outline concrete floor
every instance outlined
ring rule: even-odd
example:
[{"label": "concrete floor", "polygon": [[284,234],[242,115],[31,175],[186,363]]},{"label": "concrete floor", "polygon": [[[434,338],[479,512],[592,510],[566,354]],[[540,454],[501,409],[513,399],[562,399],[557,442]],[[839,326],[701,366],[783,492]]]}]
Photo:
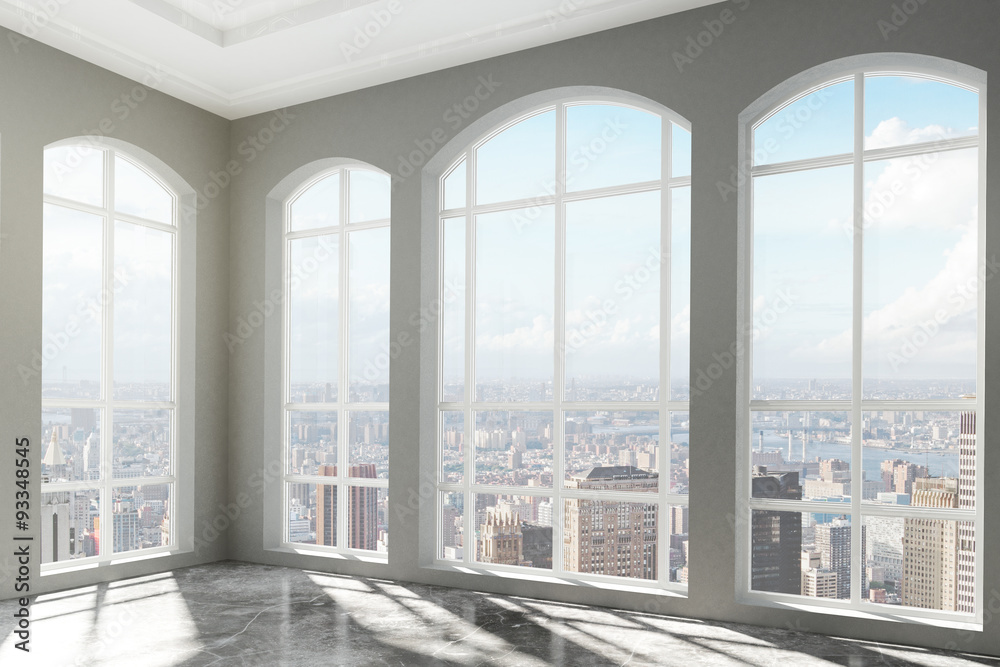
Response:
[{"label": "concrete floor", "polygon": [[11,600],[0,603],[0,666],[45,665],[148,667],[160,666],[465,665],[698,665],[813,666],[913,665],[951,667],[1000,664],[1000,660],[832,638],[812,634],[592,608],[437,587],[347,577],[235,562],[225,562],[41,596],[32,605],[32,652],[29,658],[14,648]]}]

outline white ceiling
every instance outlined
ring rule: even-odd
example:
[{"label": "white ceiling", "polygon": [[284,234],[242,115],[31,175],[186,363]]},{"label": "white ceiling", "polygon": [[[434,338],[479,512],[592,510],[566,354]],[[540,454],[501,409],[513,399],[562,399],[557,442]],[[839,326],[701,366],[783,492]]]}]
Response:
[{"label": "white ceiling", "polygon": [[279,108],[714,3],[723,0],[0,0],[0,25],[231,119]]}]

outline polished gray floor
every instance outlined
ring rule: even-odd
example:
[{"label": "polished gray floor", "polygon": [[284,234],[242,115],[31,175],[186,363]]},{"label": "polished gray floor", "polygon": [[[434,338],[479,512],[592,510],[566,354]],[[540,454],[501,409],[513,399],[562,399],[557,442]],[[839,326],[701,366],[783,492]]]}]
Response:
[{"label": "polished gray floor", "polygon": [[284,568],[227,562],[41,596],[32,606],[32,652],[29,660],[13,648],[12,601],[0,603],[0,665],[160,666],[465,665],[529,666],[542,665],[780,665],[787,667],[822,665],[909,665],[953,667],[999,663],[995,660],[864,642],[840,640],[812,634],[592,608],[437,587],[337,576]]}]

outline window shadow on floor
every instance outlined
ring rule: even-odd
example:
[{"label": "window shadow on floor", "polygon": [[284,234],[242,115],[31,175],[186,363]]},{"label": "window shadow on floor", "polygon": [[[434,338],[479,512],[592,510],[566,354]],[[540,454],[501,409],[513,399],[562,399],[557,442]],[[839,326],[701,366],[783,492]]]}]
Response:
[{"label": "window shadow on floor", "polygon": [[[143,664],[226,667],[230,665],[617,665],[840,665],[846,667],[873,665],[971,666],[1000,664],[996,659],[822,636],[799,631],[687,619],[448,588],[234,562],[222,562],[44,596],[33,606],[33,639],[37,648],[64,664],[106,665]],[[11,655],[14,601],[0,602],[0,664]]]}]

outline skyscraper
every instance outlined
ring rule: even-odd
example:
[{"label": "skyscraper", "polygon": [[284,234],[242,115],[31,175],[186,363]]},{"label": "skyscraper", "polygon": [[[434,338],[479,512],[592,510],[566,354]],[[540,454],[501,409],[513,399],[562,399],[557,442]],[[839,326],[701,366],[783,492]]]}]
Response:
[{"label": "skyscraper", "polygon": [[[336,521],[338,505],[337,486],[321,484],[316,487],[317,502],[316,507],[316,544],[326,546],[337,546],[337,525]],[[335,477],[337,473],[337,466],[325,465],[320,465],[316,475]]]},{"label": "skyscraper", "polygon": [[[755,509],[752,513],[752,543],[751,590],[796,594],[801,592],[801,566],[802,520],[799,512],[783,512]],[[755,466],[752,481],[752,497],[757,498],[790,499],[796,500],[802,498],[797,472],[786,472],[769,475],[765,466]]]},{"label": "skyscraper", "polygon": [[[960,462],[958,486],[958,505],[960,509],[974,510],[976,506],[976,457],[977,443],[975,411],[966,411],[961,414],[959,439],[960,455]],[[956,611],[971,614],[975,612],[975,557],[976,541],[975,524],[971,522],[959,522],[958,527],[957,581],[957,596]],[[975,399],[974,395],[962,398]]]},{"label": "skyscraper", "polygon": [[[903,547],[903,573],[901,585],[901,603],[905,606],[950,611],[957,611],[957,594],[958,522],[940,519],[906,518],[904,522]],[[954,478],[920,478],[913,481],[913,497],[911,505],[921,507],[950,508],[958,507],[958,480]]]},{"label": "skyscraper", "polygon": [[815,528],[815,545],[821,556],[821,568],[835,573],[837,578],[836,585],[836,599],[850,599],[851,595],[850,586],[851,560],[851,526],[849,521],[843,518],[838,518],[829,523],[818,524]]},{"label": "skyscraper", "polygon": [[[566,499],[565,504],[564,529],[564,570],[575,572],[581,572],[646,579],[657,579],[658,506],[654,503],[632,503],[578,499]],[[592,489],[612,489],[622,491],[652,491],[658,489],[658,475],[632,466],[594,467],[583,475],[573,477],[567,488]]]},{"label": "skyscraper", "polygon": [[[348,525],[349,537],[348,548],[374,551],[377,547],[378,535],[378,487],[348,486],[350,512]],[[377,477],[375,463],[365,463],[349,467],[350,477],[368,478],[373,479]]]},{"label": "skyscraper", "polygon": [[523,558],[523,537],[520,519],[506,512],[498,512],[490,510],[486,514],[485,523],[480,526],[479,555],[478,560],[483,563],[527,566],[532,564]]}]

